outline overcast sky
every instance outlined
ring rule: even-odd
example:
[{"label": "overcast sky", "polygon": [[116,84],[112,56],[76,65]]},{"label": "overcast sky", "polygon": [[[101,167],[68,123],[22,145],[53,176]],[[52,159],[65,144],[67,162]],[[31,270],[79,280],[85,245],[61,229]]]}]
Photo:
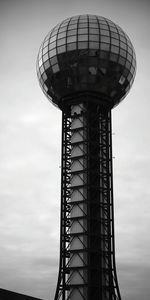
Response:
[{"label": "overcast sky", "polygon": [[0,80],[1,89],[0,98],[0,287],[47,300],[53,300],[58,273],[59,244],[60,186],[61,125],[61,112],[50,104],[38,85],[35,68],[37,54],[41,43],[48,31],[65,18],[75,15],[88,13],[101,15],[110,19],[122,27],[130,37],[137,55],[137,75],[131,91],[122,103],[113,110],[113,132],[114,182],[116,249],[117,270],[122,300],[149,300],[150,294],[150,175],[150,78],[150,2],[137,0],[58,0],[29,0],[5,0],[0,2],[0,25],[1,37]]}]

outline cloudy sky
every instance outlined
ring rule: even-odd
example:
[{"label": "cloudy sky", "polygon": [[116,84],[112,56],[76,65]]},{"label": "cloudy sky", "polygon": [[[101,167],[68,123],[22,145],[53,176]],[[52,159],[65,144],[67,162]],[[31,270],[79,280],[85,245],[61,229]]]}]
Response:
[{"label": "cloudy sky", "polygon": [[116,253],[118,276],[121,293],[123,300],[149,300],[150,290],[150,196],[150,119],[149,115],[150,107],[150,83],[149,79],[150,61],[149,53],[150,49],[150,2],[146,0],[75,0],[40,0],[4,0],[0,0],[0,9],[1,52],[0,61],[0,81],[1,85],[0,100],[0,287],[47,300],[54,298],[58,268],[59,243],[60,171],[61,137],[61,112],[50,104],[40,89],[36,76],[35,65],[39,47],[43,39],[49,30],[59,22],[70,16],[86,13],[97,14],[108,18],[119,24],[130,37],[136,50],[138,68],[135,82],[128,96],[118,107],[113,110],[113,134],[114,180]]}]

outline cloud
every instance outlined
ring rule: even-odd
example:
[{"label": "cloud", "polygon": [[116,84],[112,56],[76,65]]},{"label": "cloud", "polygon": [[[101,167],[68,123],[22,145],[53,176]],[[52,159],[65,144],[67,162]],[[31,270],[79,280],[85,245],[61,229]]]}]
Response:
[{"label": "cloud", "polygon": [[150,213],[149,170],[150,161],[149,156],[149,149],[150,145],[149,136],[150,121],[149,114],[149,46],[149,1],[139,1],[87,1],[85,10],[85,1],[36,1],[36,7],[34,2],[4,0],[2,4],[1,19],[4,25],[1,36],[1,69],[0,128],[0,235],[1,242],[0,249],[0,268],[1,287],[45,299],[53,299],[58,275],[59,241],[60,192],[61,130],[61,112],[51,105],[42,93],[37,81],[35,67],[36,58],[40,44],[47,32],[59,22],[69,16],[87,12],[105,16],[115,21],[128,33],[136,49],[138,64],[136,80],[131,91],[123,103],[113,110],[113,129],[116,133],[113,137],[114,173],[114,189],[116,244],[116,249],[119,281],[124,300],[149,300],[149,271],[149,250],[150,246],[149,229],[150,224],[149,217]]}]

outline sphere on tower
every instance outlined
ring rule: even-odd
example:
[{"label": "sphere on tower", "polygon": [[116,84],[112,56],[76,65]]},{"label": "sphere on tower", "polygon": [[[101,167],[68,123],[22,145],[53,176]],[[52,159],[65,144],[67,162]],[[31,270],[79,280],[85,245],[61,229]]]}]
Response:
[{"label": "sphere on tower", "polygon": [[136,68],[136,60],[134,48],[127,34],[117,25],[113,22],[103,17],[94,15],[79,15],[64,20],[52,29],[45,38],[40,48],[37,61],[37,72],[40,84],[44,92],[51,102],[61,109],[64,101],[70,101],[71,97],[77,97],[87,93],[92,94],[92,100],[94,95],[97,101],[102,101],[103,104],[110,109],[116,105],[125,97],[131,86],[134,80]]}]

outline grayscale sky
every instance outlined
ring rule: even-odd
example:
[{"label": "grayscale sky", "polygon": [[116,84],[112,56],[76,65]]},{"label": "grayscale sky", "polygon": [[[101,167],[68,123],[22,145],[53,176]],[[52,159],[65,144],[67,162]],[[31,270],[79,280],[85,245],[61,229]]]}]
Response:
[{"label": "grayscale sky", "polygon": [[150,294],[150,194],[150,104],[150,81],[149,77],[150,63],[150,2],[146,0],[59,0],[32,0],[28,1],[14,0],[0,1],[0,28],[1,34],[0,79],[1,90],[0,95],[0,287],[47,300],[53,300],[56,285],[58,270],[59,244],[60,171],[61,137],[61,112],[51,105],[42,92],[37,82],[35,67],[38,50],[41,43],[48,31],[59,22],[70,16],[87,13],[105,16],[121,26],[130,37],[137,53],[137,76],[131,91],[123,102],[113,110],[113,132],[114,182],[116,250],[118,276],[121,293],[123,300],[149,300]]}]

